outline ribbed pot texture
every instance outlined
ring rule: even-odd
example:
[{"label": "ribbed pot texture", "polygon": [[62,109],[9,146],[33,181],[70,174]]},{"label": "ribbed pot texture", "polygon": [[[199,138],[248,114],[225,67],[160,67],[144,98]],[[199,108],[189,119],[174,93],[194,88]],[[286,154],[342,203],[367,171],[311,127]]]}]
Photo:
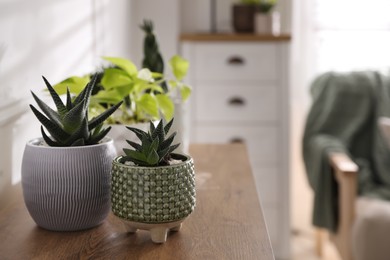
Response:
[{"label": "ribbed pot texture", "polygon": [[101,224],[108,214],[110,210],[110,170],[112,161],[115,156],[115,148],[111,139],[105,138],[102,143],[88,146],[70,147],[50,147],[39,145],[41,138],[30,141],[26,144],[22,164],[22,184],[24,200],[29,213],[38,226],[52,231],[73,231],[91,228]]},{"label": "ribbed pot texture", "polygon": [[185,160],[181,163],[169,166],[155,167],[147,167],[129,166],[121,163],[122,156],[117,157],[113,162],[111,178],[111,190],[112,210],[115,215],[126,220],[145,223],[160,223],[176,221],[183,219],[192,213],[195,207],[195,175],[193,161],[190,157],[182,155],[174,155]]}]

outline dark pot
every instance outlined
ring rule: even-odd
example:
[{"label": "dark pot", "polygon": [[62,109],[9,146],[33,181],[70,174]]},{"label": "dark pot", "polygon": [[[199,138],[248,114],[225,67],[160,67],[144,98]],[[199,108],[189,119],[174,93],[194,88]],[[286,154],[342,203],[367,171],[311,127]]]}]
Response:
[{"label": "dark pot", "polygon": [[248,5],[236,4],[232,6],[233,25],[234,31],[240,33],[253,33],[254,31],[254,19],[257,8],[253,5]]}]

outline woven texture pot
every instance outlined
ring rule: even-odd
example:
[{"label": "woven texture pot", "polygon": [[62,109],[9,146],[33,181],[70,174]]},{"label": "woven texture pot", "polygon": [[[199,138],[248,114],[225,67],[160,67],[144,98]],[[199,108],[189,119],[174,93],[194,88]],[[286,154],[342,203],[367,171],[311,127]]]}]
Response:
[{"label": "woven texture pot", "polygon": [[192,213],[195,207],[195,177],[193,161],[190,157],[176,154],[174,158],[185,160],[181,163],[169,166],[157,167],[148,167],[128,166],[121,163],[122,156],[118,157],[113,161],[112,172],[111,192],[112,210],[115,215],[123,219],[135,222],[150,223],[160,223],[177,221],[185,218]]},{"label": "woven texture pot", "polygon": [[42,228],[55,231],[73,231],[91,228],[100,224],[107,216],[110,210],[110,170],[112,161],[115,156],[115,148],[111,139],[106,138],[101,144],[75,147],[50,147],[38,145],[42,140],[38,138],[28,142],[25,148],[22,164],[22,185],[25,204],[33,220]]}]

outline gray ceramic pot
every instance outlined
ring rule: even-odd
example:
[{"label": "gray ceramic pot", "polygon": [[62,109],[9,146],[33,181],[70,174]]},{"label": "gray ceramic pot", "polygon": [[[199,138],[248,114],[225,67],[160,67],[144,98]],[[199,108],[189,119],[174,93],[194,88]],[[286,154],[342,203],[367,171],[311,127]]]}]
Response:
[{"label": "gray ceramic pot", "polygon": [[88,146],[70,147],[50,147],[38,145],[43,140],[39,138],[28,142],[25,148],[22,164],[22,185],[25,204],[31,216],[38,226],[52,231],[73,231],[91,228],[100,224],[107,216],[110,210],[110,170],[112,161],[115,156],[115,150],[112,139],[105,138],[102,143]]},{"label": "gray ceramic pot", "polygon": [[115,215],[125,220],[146,223],[160,223],[177,221],[185,218],[193,212],[195,205],[195,177],[193,161],[189,156],[175,154],[174,159],[183,159],[182,163],[168,166],[156,167],[149,167],[129,166],[122,163],[122,156],[117,157],[113,162],[112,171],[111,195],[112,205],[112,210]]}]

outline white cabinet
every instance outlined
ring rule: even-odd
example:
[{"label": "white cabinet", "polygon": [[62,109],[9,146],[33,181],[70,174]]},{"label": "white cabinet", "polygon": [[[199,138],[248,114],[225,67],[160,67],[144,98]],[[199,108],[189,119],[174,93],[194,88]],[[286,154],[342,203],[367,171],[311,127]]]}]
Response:
[{"label": "white cabinet", "polygon": [[225,38],[216,36],[198,38],[194,35],[182,36],[182,55],[190,61],[190,69],[189,82],[193,87],[193,94],[191,98],[191,142],[208,143],[245,142],[248,148],[251,163],[258,193],[263,209],[275,255],[279,259],[289,258],[289,238],[290,234],[289,215],[289,194],[288,153],[289,149],[288,140],[289,125],[288,116],[289,112],[288,105],[288,36],[284,39],[276,38],[241,40],[239,35]]}]

